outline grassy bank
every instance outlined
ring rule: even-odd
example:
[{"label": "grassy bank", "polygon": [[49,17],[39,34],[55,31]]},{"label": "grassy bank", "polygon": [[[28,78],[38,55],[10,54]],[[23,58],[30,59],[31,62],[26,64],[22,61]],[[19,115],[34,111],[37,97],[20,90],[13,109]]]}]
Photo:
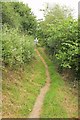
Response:
[{"label": "grassy bank", "polygon": [[29,64],[25,66],[25,68],[23,71],[20,67],[20,69],[16,71],[12,70],[9,68],[5,68],[3,71],[3,80],[2,84],[3,90],[2,89],[3,97],[3,110],[2,108],[3,114],[3,118],[7,117],[12,118],[19,118],[28,117],[28,116],[32,109],[36,99],[40,91],[41,87],[45,84],[46,76],[45,72],[45,68],[39,57],[38,57],[35,52],[35,56],[36,56],[32,63]]},{"label": "grassy bank", "polygon": [[[44,86],[46,78],[45,68],[42,62],[35,52],[35,59],[29,64],[25,66],[24,70],[20,68],[19,70],[12,70],[9,68],[5,68],[3,71],[3,92],[3,117],[18,118],[26,118],[32,110],[36,99],[40,92],[41,87]],[[45,53],[43,48],[38,48],[42,57],[43,57],[47,64],[49,69],[51,80],[51,85],[49,90],[45,97],[41,113],[40,117],[43,118],[72,118],[72,117],[76,118],[78,115],[78,109],[77,111],[78,102],[77,93],[75,96],[74,92],[69,85],[69,84],[62,79],[61,75],[56,71],[54,63],[51,62],[48,57]]]},{"label": "grassy bank", "polygon": [[48,58],[48,56],[47,56],[42,48],[37,49],[39,50],[42,56],[45,60],[48,66],[51,78],[51,85],[49,90],[47,94],[46,95],[42,109],[41,114],[41,118],[67,118],[78,117],[78,99],[77,94],[76,96],[72,90],[71,90],[70,86],[66,83],[55,69],[55,67],[54,63],[51,62]]}]

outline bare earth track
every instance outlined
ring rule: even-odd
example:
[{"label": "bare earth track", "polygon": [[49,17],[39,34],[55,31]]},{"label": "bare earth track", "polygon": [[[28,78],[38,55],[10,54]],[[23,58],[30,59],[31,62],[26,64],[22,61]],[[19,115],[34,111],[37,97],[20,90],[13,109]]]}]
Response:
[{"label": "bare earth track", "polygon": [[34,105],[33,109],[28,118],[40,118],[40,114],[41,110],[43,104],[44,98],[46,94],[49,89],[50,83],[50,77],[48,69],[48,67],[45,61],[42,57],[37,49],[35,49],[35,50],[37,54],[40,58],[44,65],[46,69],[46,82],[45,86],[41,88],[40,94],[38,96]]}]

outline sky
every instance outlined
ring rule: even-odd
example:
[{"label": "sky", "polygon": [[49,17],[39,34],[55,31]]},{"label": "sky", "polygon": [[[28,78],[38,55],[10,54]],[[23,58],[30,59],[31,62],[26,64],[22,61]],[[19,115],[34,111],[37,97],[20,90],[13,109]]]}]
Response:
[{"label": "sky", "polygon": [[32,11],[37,18],[38,19],[43,19],[43,12],[40,11],[40,9],[44,9],[45,7],[45,3],[50,3],[48,4],[53,5],[57,3],[61,5],[65,5],[70,8],[74,10],[74,12],[73,13],[75,18],[78,18],[78,4],[79,0],[18,0],[21,1],[26,4],[27,2],[28,6],[32,9]]}]

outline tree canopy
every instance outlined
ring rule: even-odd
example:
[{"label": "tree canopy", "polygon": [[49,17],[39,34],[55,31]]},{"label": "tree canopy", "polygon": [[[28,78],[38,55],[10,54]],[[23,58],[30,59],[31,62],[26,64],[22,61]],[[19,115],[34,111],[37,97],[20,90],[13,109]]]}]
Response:
[{"label": "tree canopy", "polygon": [[29,34],[35,34],[37,22],[35,17],[31,11],[32,10],[28,7],[27,3],[26,5],[21,2],[20,3],[18,2],[5,2],[1,3],[2,5],[2,22],[3,24],[7,24],[7,26],[11,27],[18,28],[22,31]]},{"label": "tree canopy", "polygon": [[48,9],[44,10],[45,14],[45,20],[40,22],[38,25],[38,29],[37,33],[42,44],[45,45],[48,50],[49,54],[53,56],[55,56],[56,60],[57,62],[58,60],[58,65],[63,68],[75,69],[73,70],[78,71],[78,67],[79,59],[78,60],[79,55],[78,46],[79,48],[78,39],[79,41],[78,36],[78,21],[73,18],[71,12],[72,11],[65,6],[65,7],[58,6],[60,5],[56,5],[51,9],[47,7],[47,8]]}]

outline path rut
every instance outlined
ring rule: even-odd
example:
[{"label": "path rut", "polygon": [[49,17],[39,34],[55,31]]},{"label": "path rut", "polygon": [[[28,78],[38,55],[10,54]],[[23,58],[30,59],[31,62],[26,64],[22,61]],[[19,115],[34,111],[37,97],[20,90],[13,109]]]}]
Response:
[{"label": "path rut", "polygon": [[33,109],[28,118],[40,118],[41,109],[43,104],[44,98],[46,94],[49,89],[50,83],[50,77],[47,64],[46,63],[42,56],[40,54],[38,50],[36,48],[35,50],[37,54],[40,58],[44,65],[46,69],[46,82],[45,86],[42,87],[40,91],[40,94],[39,94],[33,107]]}]

